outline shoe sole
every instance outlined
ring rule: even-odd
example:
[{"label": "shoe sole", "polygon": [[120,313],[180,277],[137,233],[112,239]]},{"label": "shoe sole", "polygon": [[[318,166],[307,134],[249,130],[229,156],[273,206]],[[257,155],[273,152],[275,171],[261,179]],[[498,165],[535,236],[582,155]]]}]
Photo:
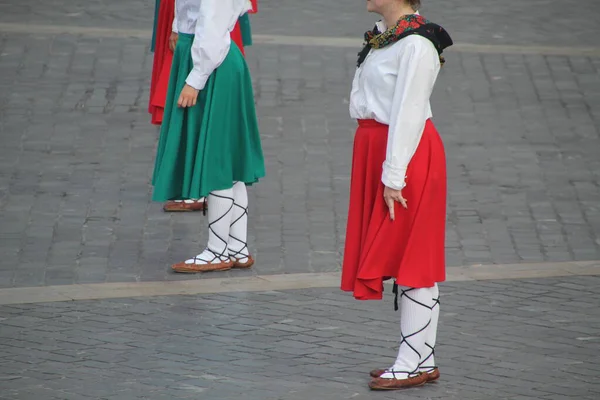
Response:
[{"label": "shoe sole", "polygon": [[201,208],[199,209],[173,209],[163,208],[163,211],[166,212],[176,213],[181,212],[201,212],[205,210]]},{"label": "shoe sole", "polygon": [[240,263],[236,261],[233,261],[233,265],[232,268],[237,269],[246,269],[250,268],[254,265],[255,261],[254,259],[250,257],[250,260],[246,263]]},{"label": "shoe sole", "polygon": [[238,269],[247,269],[251,268],[254,264],[254,262],[250,262],[252,263],[244,264],[233,264],[235,265],[231,268]]},{"label": "shoe sole", "polygon": [[384,387],[374,386],[376,387],[369,386],[370,389],[376,391],[386,391],[401,390],[414,388],[419,387],[424,385],[428,382],[426,381],[421,383],[413,385],[402,387],[394,388]]},{"label": "shoe sole", "polygon": [[[439,374],[436,376],[432,376],[429,374],[428,373],[428,378],[425,383],[432,383],[440,379],[441,376]],[[370,377],[375,378],[377,378],[381,376],[381,374],[377,375],[373,374],[370,374]]]},{"label": "shoe sole", "polygon": [[227,266],[229,267],[225,267],[207,270],[181,270],[173,269],[172,267],[172,271],[178,273],[199,273],[214,272],[218,272],[227,271],[232,269],[232,266]]}]

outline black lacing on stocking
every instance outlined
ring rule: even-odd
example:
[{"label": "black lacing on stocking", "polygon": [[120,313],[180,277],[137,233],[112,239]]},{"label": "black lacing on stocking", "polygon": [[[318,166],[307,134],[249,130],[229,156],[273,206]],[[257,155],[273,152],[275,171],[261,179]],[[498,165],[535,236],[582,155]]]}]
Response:
[{"label": "black lacing on stocking", "polygon": [[[393,375],[393,379],[401,379],[399,378],[397,378],[396,374],[405,374],[409,377],[414,376],[416,372],[416,371],[409,372],[407,371],[397,371],[393,370],[389,369],[391,370],[385,370],[384,374],[387,373],[389,373]],[[401,378],[403,379],[405,378],[403,377]]]},{"label": "black lacing on stocking", "polygon": [[[405,343],[410,349],[416,353],[420,361],[421,357],[421,353],[410,344],[409,339],[414,336],[418,335],[428,328],[431,323],[431,317],[426,325],[417,331],[405,336],[404,332],[400,332],[400,336],[402,340],[400,340],[400,347],[402,347],[402,343]],[[405,297],[412,302],[428,309],[432,310],[433,308],[416,300],[409,296],[411,291],[415,290],[415,288],[411,288],[409,289],[403,290],[399,297]],[[416,373],[419,369],[418,365],[415,370],[408,373],[408,374],[412,374]],[[398,285],[394,283],[394,290],[398,293]]]},{"label": "black lacing on stocking", "polygon": [[[213,225],[217,223],[228,215],[232,211],[233,207],[234,199],[231,197],[217,195],[213,192],[208,196],[213,196],[218,198],[231,200],[231,205],[227,211],[222,215],[214,221],[210,221],[208,225],[209,231],[213,233],[220,241],[224,243],[224,249],[227,250],[228,241],[223,238],[221,238],[213,228]],[[229,257],[225,254],[219,254],[210,249],[207,249],[212,253],[221,257]]]},{"label": "black lacing on stocking", "polygon": [[[216,262],[214,261],[218,261],[219,263],[223,261],[220,255],[213,251],[207,248],[206,250],[214,256],[211,260],[204,259],[198,256],[203,255],[201,254],[198,255],[193,258],[194,262],[194,264],[212,264]],[[200,261],[201,263],[197,262]]]},{"label": "black lacing on stocking", "polygon": [[[249,253],[247,254],[244,252],[248,250],[247,243],[242,240],[241,239],[231,235],[231,228],[239,221],[243,218],[248,216],[248,207],[243,207],[235,202],[235,199],[233,205],[239,208],[242,210],[242,214],[230,224],[230,230],[229,237],[235,241],[244,245],[239,251],[231,251],[231,248],[229,252],[230,257],[235,257],[233,258],[240,259],[247,258]],[[242,257],[237,257],[240,256]]]},{"label": "black lacing on stocking", "polygon": [[424,364],[435,355],[435,351],[434,347],[433,347],[427,343],[425,343],[425,346],[430,349],[430,352],[426,358],[419,364],[418,369],[422,369],[432,370],[438,367],[435,366],[424,365]]},{"label": "black lacing on stocking", "polygon": [[[431,307],[428,306],[413,299],[407,295],[406,294],[406,293],[411,291],[415,289],[416,288],[410,288],[406,290],[402,290],[400,297],[405,296],[411,300],[412,301],[418,304],[431,310],[435,307],[436,304],[439,304],[439,301],[436,303]],[[395,295],[394,303],[394,307],[395,311],[398,311],[399,307],[398,306],[398,301],[399,287],[396,282],[395,284],[394,282],[393,288],[393,292]]]},{"label": "black lacing on stocking", "polygon": [[[438,367],[434,365],[423,365],[435,355],[435,348],[428,343],[424,343],[430,351],[428,355],[419,363],[419,369],[423,369],[432,370],[436,368]],[[440,301],[439,296],[438,298],[434,298],[434,303],[432,307],[431,306],[431,310],[435,309],[436,305],[438,308],[440,304]]]}]

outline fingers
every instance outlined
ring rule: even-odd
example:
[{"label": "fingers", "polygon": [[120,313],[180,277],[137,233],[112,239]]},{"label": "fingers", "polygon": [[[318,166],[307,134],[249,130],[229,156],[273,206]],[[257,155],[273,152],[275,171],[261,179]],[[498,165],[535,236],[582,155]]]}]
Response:
[{"label": "fingers", "polygon": [[177,103],[179,107],[185,108],[195,106],[197,101],[197,96],[191,96],[187,94],[183,93],[182,93],[179,98]]},{"label": "fingers", "polygon": [[398,200],[405,209],[409,208],[407,206],[407,200],[401,196],[400,195]]},{"label": "fingers", "polygon": [[407,200],[403,197],[400,195],[398,196],[385,196],[384,199],[388,208],[390,214],[390,218],[393,222],[395,219],[395,203],[397,202],[401,204],[403,208],[408,209]]},{"label": "fingers", "polygon": [[174,33],[172,33],[169,39],[169,48],[172,52],[173,51],[175,50],[178,38],[178,35]]},{"label": "fingers", "polygon": [[179,107],[184,108],[189,107],[190,105],[190,101],[187,96],[183,93],[180,94],[182,95],[180,95],[177,103]]},{"label": "fingers", "polygon": [[386,198],[385,200],[389,210],[390,216],[390,218],[393,222],[395,219],[395,201],[391,198]]}]

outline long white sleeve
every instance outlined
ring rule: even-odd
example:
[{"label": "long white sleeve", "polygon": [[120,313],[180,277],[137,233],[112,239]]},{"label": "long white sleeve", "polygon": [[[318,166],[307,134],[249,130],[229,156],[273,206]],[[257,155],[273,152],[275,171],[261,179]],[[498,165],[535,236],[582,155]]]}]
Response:
[{"label": "long white sleeve", "polygon": [[399,68],[392,103],[387,146],[386,159],[383,165],[382,181],[385,186],[398,190],[404,188],[407,168],[410,161],[417,149],[430,111],[429,101],[439,69],[439,57],[436,50],[426,39],[418,37],[403,39],[407,41],[405,49],[399,55]]},{"label": "long white sleeve", "polygon": [[249,0],[199,0],[200,4],[198,18],[196,24],[195,35],[191,50],[194,67],[186,79],[186,83],[198,90],[203,90],[208,79],[215,69],[219,67],[226,57],[229,51],[231,43],[230,33],[239,17],[252,8]]},{"label": "long white sleeve", "polygon": [[176,0],[173,4],[174,10],[174,18],[172,24],[172,32],[177,33],[178,33],[178,24],[177,11],[177,7]]}]

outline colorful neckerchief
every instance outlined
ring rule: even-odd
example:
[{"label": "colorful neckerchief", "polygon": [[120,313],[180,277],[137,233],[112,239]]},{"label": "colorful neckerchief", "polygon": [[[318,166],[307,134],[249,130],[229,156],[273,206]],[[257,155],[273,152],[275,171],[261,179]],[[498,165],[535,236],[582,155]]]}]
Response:
[{"label": "colorful neckerchief", "polygon": [[417,14],[411,14],[400,17],[396,25],[384,32],[379,32],[377,26],[371,31],[366,32],[364,36],[365,40],[364,48],[358,54],[359,57],[357,65],[360,66],[372,48],[377,49],[383,48],[400,40],[405,37],[413,34],[417,34],[426,38],[432,42],[438,52],[442,65],[445,61],[441,55],[444,49],[454,44],[448,33],[440,26],[432,23],[423,17]]}]

